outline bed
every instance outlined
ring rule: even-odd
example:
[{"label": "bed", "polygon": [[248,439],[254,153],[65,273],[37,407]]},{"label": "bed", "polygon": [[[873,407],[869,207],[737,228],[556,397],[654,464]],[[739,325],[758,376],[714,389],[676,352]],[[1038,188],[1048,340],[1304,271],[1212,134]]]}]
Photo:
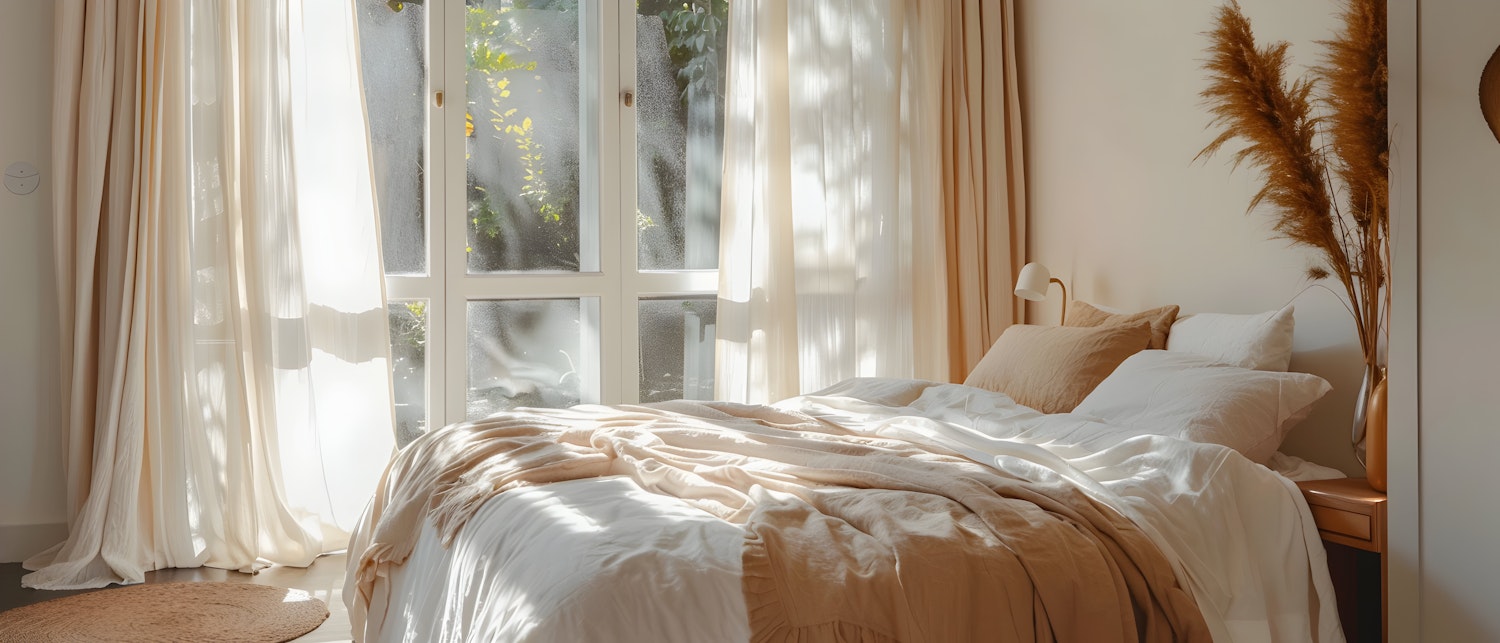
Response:
[{"label": "bed", "polygon": [[[1233,448],[1080,412],[1042,414],[1000,393],[971,386],[894,379],[859,379],[769,406],[679,402],[653,405],[518,411],[434,431],[396,457],[351,542],[346,596],[356,639],[370,641],[1121,640],[1343,641],[1321,542],[1295,484]],[[1125,365],[1117,369],[1128,388],[1144,377]],[[1180,378],[1201,384],[1202,371]]]},{"label": "bed", "polygon": [[634,406],[523,409],[433,431],[395,457],[350,542],[345,596],[355,637],[364,641],[1131,641],[1343,641],[1322,544],[1306,504],[1289,475],[1328,475],[1330,470],[1288,460],[1275,449],[1331,387],[1315,375],[1291,372],[1292,308],[1255,315],[1179,315],[1175,305],[1128,315],[1077,303],[1065,326],[1011,326],[961,384],[863,377],[767,406],[684,401]]}]

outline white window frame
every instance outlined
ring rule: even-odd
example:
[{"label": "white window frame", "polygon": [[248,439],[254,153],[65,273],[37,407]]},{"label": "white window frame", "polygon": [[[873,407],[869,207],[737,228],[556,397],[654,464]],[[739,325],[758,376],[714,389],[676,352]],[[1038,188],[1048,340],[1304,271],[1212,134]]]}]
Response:
[{"label": "white window frame", "polygon": [[[598,364],[579,364],[582,403],[631,403],[639,400],[640,363],[638,310],[641,299],[714,297],[718,286],[718,270],[639,271],[635,220],[637,128],[635,106],[625,106],[625,95],[635,93],[635,12],[632,0],[580,0],[580,43],[598,43],[594,50],[580,52],[580,82],[596,86],[592,97],[582,90],[580,158],[599,158],[597,168],[582,164],[580,226],[588,226],[597,215],[598,272],[468,274],[465,248],[467,244],[465,116],[466,53],[464,49],[465,7],[463,0],[428,0],[428,184],[425,188],[428,266],[426,275],[388,275],[388,300],[427,300],[427,420],[429,429],[464,420],[468,389],[467,354],[467,303],[474,300],[535,299],[580,299],[584,326],[583,353],[597,347]],[[581,235],[581,257],[590,256],[588,235]]]}]

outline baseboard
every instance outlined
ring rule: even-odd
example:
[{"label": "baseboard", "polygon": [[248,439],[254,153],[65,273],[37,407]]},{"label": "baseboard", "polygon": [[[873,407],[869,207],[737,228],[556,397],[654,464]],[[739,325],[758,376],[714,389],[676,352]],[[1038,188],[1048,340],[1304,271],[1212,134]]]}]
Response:
[{"label": "baseboard", "polygon": [[63,523],[47,524],[0,525],[0,563],[22,562],[27,558],[55,545],[67,537],[67,525]]}]

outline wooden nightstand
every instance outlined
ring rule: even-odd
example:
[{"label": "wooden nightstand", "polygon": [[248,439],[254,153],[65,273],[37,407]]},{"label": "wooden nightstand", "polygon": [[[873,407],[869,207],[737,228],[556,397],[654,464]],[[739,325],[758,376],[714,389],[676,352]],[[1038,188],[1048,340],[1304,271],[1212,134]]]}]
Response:
[{"label": "wooden nightstand", "polygon": [[1371,488],[1363,477],[1297,483],[1308,504],[1325,545],[1330,571],[1338,598],[1340,617],[1349,642],[1385,641],[1386,585],[1386,495]]}]

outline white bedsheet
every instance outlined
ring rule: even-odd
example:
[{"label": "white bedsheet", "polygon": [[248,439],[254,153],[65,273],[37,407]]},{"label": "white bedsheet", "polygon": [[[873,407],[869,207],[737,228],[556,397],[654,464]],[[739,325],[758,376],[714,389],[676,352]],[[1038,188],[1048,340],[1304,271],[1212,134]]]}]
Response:
[{"label": "white bedsheet", "polygon": [[625,477],[611,477],[570,481],[509,491],[488,501],[463,529],[451,550],[444,550],[433,527],[427,524],[410,559],[392,571],[394,595],[407,597],[371,641],[746,641],[750,635],[740,582],[741,529],[673,498],[647,492]]},{"label": "white bedsheet", "polygon": [[[1006,396],[968,387],[897,380],[860,379],[777,404],[861,431],[934,443],[984,463],[1038,477],[1064,477],[1135,520],[1161,547],[1199,603],[1217,642],[1343,641],[1322,547],[1307,507],[1292,482],[1226,448],[1143,434],[1068,415],[1043,415],[1014,403]],[[740,583],[741,529],[670,498],[649,493],[625,478],[597,478],[510,491],[492,498],[462,530],[451,549],[443,549],[431,525],[426,526],[411,557],[384,580],[396,605],[370,605],[370,619],[355,637],[368,641],[744,641],[750,636]],[[358,552],[365,540],[359,531],[350,544]],[[346,588],[346,601],[358,595]]]}]

